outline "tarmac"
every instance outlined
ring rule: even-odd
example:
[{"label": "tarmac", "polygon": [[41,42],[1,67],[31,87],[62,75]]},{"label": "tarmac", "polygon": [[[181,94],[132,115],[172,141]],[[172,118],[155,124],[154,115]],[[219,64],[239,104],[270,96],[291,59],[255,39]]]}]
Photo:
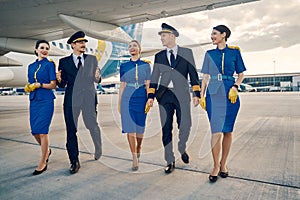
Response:
[{"label": "tarmac", "polygon": [[138,172],[131,172],[131,156],[126,136],[121,133],[120,122],[120,117],[117,111],[118,95],[98,95],[98,120],[102,131],[103,149],[103,154],[100,160],[94,161],[93,156],[93,147],[89,133],[85,128],[80,117],[78,131],[81,167],[78,173],[72,175],[68,172],[70,166],[65,146],[66,140],[66,134],[62,108],[63,95],[57,95],[55,102],[55,111],[49,134],[52,154],[49,160],[47,171],[37,177],[32,174],[40,160],[40,149],[30,132],[29,119],[29,103],[28,96],[0,96],[0,200],[13,199],[87,199],[232,199],[300,199],[300,92],[279,92],[277,93],[240,93],[241,105],[234,131],[233,142],[228,161],[229,178],[224,179],[219,177],[217,183],[209,183],[208,176],[213,167],[210,145],[210,133],[207,115],[200,107],[191,107],[193,123],[187,149],[190,156],[190,163],[184,165],[177,150],[178,132],[176,123],[174,123],[174,151],[176,155],[176,170],[167,176],[164,172],[165,162],[163,158],[160,124],[157,104],[151,109],[147,119],[147,124],[140,163]]}]

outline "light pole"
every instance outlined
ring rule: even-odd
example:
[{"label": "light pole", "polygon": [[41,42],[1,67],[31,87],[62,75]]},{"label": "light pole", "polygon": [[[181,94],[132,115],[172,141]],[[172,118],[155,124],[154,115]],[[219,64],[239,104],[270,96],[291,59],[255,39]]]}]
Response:
[{"label": "light pole", "polygon": [[273,82],[274,88],[275,86],[275,70],[276,60],[273,60],[273,69],[274,73]]}]

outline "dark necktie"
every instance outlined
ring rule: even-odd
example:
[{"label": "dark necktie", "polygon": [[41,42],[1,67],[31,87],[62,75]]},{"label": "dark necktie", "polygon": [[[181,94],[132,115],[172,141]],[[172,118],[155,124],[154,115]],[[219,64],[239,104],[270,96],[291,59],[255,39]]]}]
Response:
[{"label": "dark necktie", "polygon": [[171,50],[169,51],[170,55],[170,62],[172,69],[174,67],[175,61],[175,57],[173,53],[173,50]]},{"label": "dark necktie", "polygon": [[81,57],[79,56],[76,58],[78,59],[78,63],[77,68],[78,70],[83,66],[81,61]]}]

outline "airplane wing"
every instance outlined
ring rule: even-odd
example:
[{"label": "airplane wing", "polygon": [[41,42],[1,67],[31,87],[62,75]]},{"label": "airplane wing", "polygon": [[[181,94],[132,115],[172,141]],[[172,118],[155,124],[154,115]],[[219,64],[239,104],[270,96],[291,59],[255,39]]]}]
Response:
[{"label": "airplane wing", "polygon": [[5,54],[9,52],[9,50],[4,48],[0,48],[0,56]]},{"label": "airplane wing", "polygon": [[18,45],[20,41],[9,44],[2,42],[8,40],[6,38],[33,41],[31,40],[44,39],[50,41],[68,37],[76,30],[84,30],[88,35],[98,39],[124,42],[130,39],[126,33],[119,27],[123,25],[132,24],[167,17],[195,12],[255,1],[257,0],[187,0],[138,0],[134,1],[130,0],[115,0],[111,1],[97,0],[81,1],[83,2],[66,0],[41,0],[39,1],[29,0],[25,2],[20,0],[0,1],[0,48],[10,49],[5,46]]}]

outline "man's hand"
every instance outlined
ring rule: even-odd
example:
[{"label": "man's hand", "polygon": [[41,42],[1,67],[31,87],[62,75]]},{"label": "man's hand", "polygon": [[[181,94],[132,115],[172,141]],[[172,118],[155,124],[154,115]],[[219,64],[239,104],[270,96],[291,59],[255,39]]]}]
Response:
[{"label": "man's hand", "polygon": [[153,102],[155,101],[151,98],[149,98],[147,102],[147,103],[149,107],[153,107]]},{"label": "man's hand", "polygon": [[59,83],[61,82],[61,70],[59,70],[56,74],[56,78]]},{"label": "man's hand", "polygon": [[153,107],[153,102],[155,101],[151,98],[150,97],[146,103],[145,107],[144,112],[146,115],[148,113],[151,107]]},{"label": "man's hand", "polygon": [[98,80],[100,80],[101,76],[101,72],[99,67],[97,67],[96,70],[95,74],[95,78]]},{"label": "man's hand", "polygon": [[196,108],[199,104],[199,97],[193,97],[194,108],[195,106]]}]

